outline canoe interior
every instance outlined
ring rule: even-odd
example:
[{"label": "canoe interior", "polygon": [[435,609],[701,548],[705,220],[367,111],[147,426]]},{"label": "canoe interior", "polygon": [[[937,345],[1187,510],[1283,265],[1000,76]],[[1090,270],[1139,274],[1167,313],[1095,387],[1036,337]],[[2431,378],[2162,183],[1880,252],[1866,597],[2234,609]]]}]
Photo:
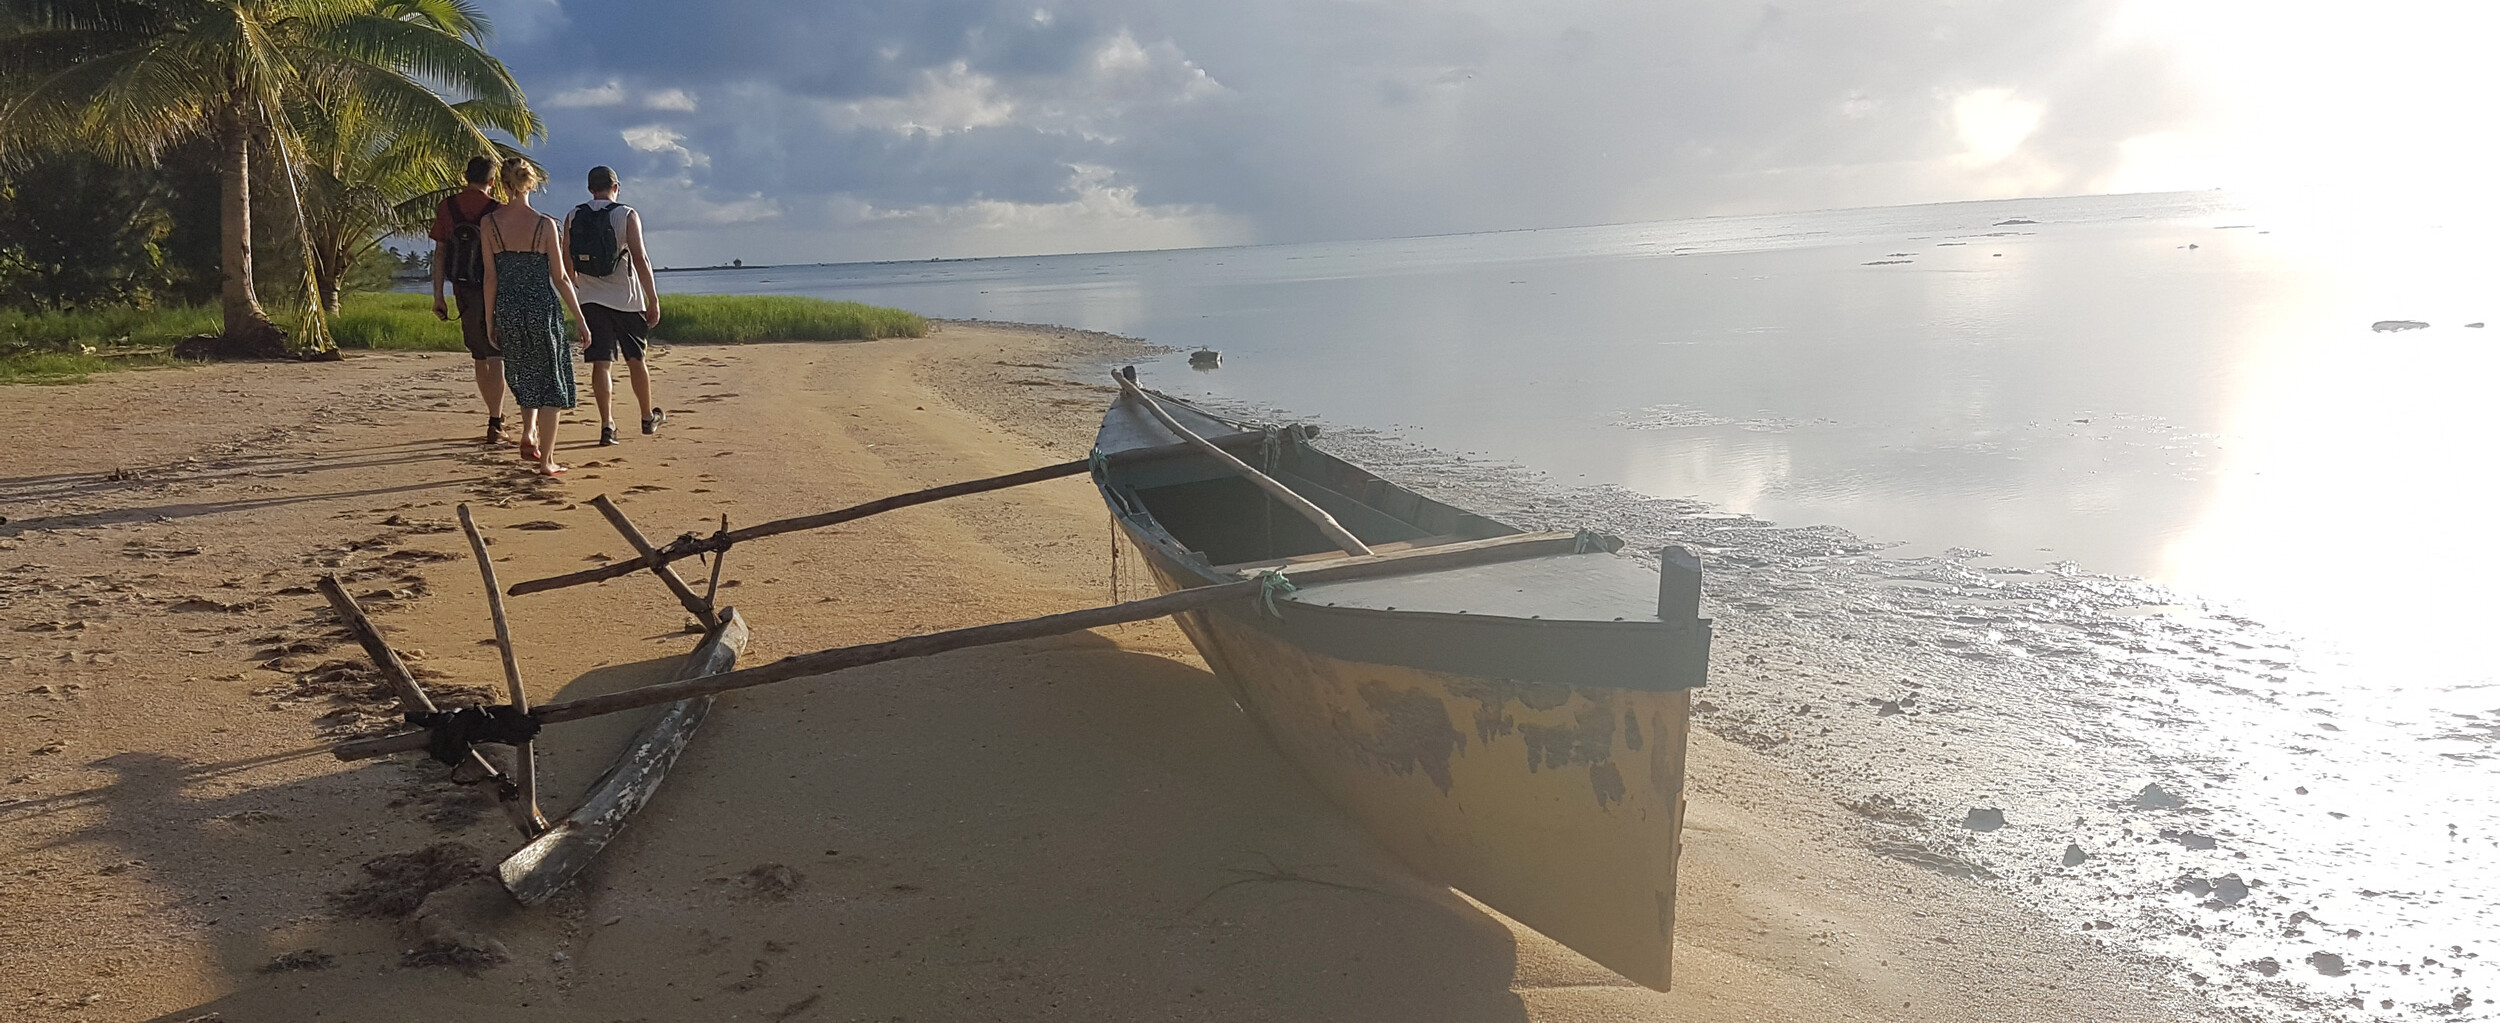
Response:
[{"label": "canoe interior", "polygon": [[[1143,510],[1179,545],[1198,552],[1217,565],[1273,561],[1313,555],[1332,556],[1342,553],[1316,526],[1262,490],[1208,458],[1174,458],[1121,473],[1121,485]],[[1285,441],[1274,448],[1245,454],[1245,460],[1328,512],[1367,545],[1410,544],[1429,539],[1444,543],[1520,533],[1518,528],[1429,499],[1306,445]]]}]

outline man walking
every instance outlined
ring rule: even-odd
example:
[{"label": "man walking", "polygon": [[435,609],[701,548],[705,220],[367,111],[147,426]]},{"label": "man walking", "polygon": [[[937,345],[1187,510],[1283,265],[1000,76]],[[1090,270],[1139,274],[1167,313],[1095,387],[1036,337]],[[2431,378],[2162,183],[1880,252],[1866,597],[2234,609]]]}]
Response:
[{"label": "man walking", "polygon": [[585,357],[590,362],[592,390],[602,419],[601,446],[616,444],[615,420],[611,412],[613,385],[611,365],[621,355],[627,363],[630,380],[640,411],[641,433],[653,435],[665,416],[653,402],[645,355],[647,332],[659,322],[661,313],[638,212],[615,201],[621,185],[614,171],[605,165],[590,169],[587,184],[593,200],[577,207],[568,219],[566,251],[571,259],[576,289],[591,338]]},{"label": "man walking", "polygon": [[488,191],[498,166],[494,159],[480,155],[467,162],[464,187],[438,204],[430,236],[436,242],[432,259],[433,307],[439,319],[450,319],[443,292],[447,281],[451,284],[461,324],[464,344],[474,360],[475,383],[489,414],[485,443],[494,444],[502,442],[504,381],[501,353],[490,339],[486,319],[484,252],[479,232],[481,219],[501,204]]}]

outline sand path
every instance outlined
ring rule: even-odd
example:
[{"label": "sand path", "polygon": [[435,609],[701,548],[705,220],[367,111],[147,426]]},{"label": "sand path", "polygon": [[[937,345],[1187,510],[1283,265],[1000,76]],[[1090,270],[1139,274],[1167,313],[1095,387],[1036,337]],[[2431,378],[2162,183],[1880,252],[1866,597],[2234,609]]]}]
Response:
[{"label": "sand path", "polygon": [[[538,910],[512,910],[481,882],[436,895],[448,918],[502,944],[499,966],[425,966],[408,920],[343,914],[335,896],[368,879],[363,863],[454,842],[497,859],[515,843],[502,818],[415,763],[340,765],[309,747],[388,719],[309,582],[339,570],[438,688],[500,684],[477,578],[450,506],[473,503],[507,582],[574,569],[623,548],[586,501],[608,492],[654,537],[757,521],[1070,457],[1084,449],[1103,391],[1046,366],[1117,344],[1085,335],[954,324],[921,341],[674,349],[655,363],[671,425],[604,450],[571,425],[564,482],[540,483],[475,445],[467,362],[455,356],[374,355],[331,366],[233,366],[106,377],[80,387],[0,390],[0,678],[0,1017],[35,1019],[1100,1019],[1732,1020],[2177,1018],[2148,972],[2018,911],[2001,891],[1874,857],[1830,798],[1755,752],[1697,735],[1675,993],[1650,993],[1401,869],[1269,752],[1168,623],[971,651],[746,692],[724,700],[661,796],[584,882]],[[1109,525],[1088,485],[1078,478],[743,546],[728,557],[725,592],[758,630],[748,661],[1109,601]],[[683,613],[654,581],[638,578],[513,600],[513,627],[535,699],[556,699],[658,680],[690,644]],[[559,725],[542,744],[550,812],[560,812],[611,756],[631,720]]]}]

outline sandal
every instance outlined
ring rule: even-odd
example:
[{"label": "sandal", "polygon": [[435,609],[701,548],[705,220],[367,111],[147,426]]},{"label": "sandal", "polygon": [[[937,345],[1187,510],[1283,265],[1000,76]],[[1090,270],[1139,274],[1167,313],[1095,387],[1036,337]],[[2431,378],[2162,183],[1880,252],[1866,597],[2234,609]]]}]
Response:
[{"label": "sandal", "polygon": [[535,444],[525,438],[516,442],[523,460],[534,462],[540,460],[540,454]]},{"label": "sandal", "polygon": [[602,427],[598,442],[599,446],[613,446],[618,443],[616,431],[616,427],[612,424],[607,424]]},{"label": "sandal", "polygon": [[655,406],[641,422],[641,433],[648,435],[655,434],[658,427],[665,421],[666,415],[662,409]]},{"label": "sandal", "polygon": [[504,416],[495,415],[488,418],[484,443],[491,445],[499,443],[503,441]]}]

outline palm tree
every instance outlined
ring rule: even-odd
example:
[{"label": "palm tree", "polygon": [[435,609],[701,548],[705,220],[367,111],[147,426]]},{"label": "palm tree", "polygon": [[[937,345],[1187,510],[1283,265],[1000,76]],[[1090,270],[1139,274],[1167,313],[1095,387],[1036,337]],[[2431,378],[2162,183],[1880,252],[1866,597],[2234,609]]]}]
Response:
[{"label": "palm tree", "polygon": [[[304,157],[304,141],[289,115],[311,101],[348,114],[382,136],[408,135],[431,140],[465,139],[467,153],[486,153],[494,144],[442,89],[499,114],[482,123],[526,126],[534,140],[536,122],[506,67],[479,48],[488,23],[469,0],[0,0],[0,140],[83,139],[120,157],[149,162],[167,146],[201,135],[213,140],[220,169],[224,333],[229,344],[269,348],[282,340],[254,290],[250,196],[254,152],[272,155],[288,170]],[[326,347],[309,252],[305,301],[308,346]],[[299,179],[290,174],[286,181],[302,212]]]},{"label": "palm tree", "polygon": [[[299,104],[289,115],[303,147],[297,158],[303,204],[301,226],[321,310],[337,313],[341,281],[353,266],[392,235],[424,233],[437,203],[456,189],[465,161],[477,152],[475,130],[448,138],[422,132],[394,131],[361,106],[332,99]],[[473,100],[454,105],[470,124],[528,140],[540,134],[539,122],[527,108],[503,108]],[[489,151],[500,157],[518,155],[513,148],[497,144]]]}]

